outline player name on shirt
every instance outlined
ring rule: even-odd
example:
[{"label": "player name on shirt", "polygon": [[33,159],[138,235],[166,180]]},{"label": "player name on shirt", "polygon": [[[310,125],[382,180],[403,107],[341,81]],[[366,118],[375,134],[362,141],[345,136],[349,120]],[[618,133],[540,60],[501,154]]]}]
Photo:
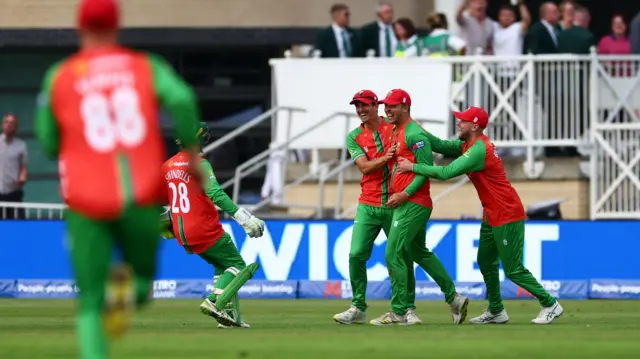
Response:
[{"label": "player name on shirt", "polygon": [[125,72],[115,72],[99,73],[79,78],[75,84],[75,88],[77,92],[83,95],[90,93],[107,89],[122,87],[134,87],[135,83],[135,77],[132,71],[127,71]]},{"label": "player name on shirt", "polygon": [[166,173],[165,177],[167,181],[174,179],[178,179],[184,181],[185,183],[189,183],[191,176],[186,171],[182,170],[170,170]]}]

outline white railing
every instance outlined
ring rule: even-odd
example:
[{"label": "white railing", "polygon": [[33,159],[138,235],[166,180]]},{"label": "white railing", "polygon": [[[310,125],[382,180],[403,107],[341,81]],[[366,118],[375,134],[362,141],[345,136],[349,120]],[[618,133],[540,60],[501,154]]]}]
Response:
[{"label": "white railing", "polygon": [[[594,50],[590,55],[557,54],[553,55],[480,56],[398,59],[285,59],[272,64],[274,68],[291,66],[290,70],[282,70],[276,85],[297,87],[305,84],[298,79],[288,81],[296,72],[332,74],[314,77],[313,86],[315,93],[335,93],[337,87],[349,87],[340,91],[354,93],[361,86],[374,89],[381,97],[391,88],[404,88],[418,95],[413,97],[412,113],[417,112],[426,118],[438,117],[444,105],[447,111],[464,109],[470,106],[481,106],[490,113],[490,125],[486,131],[504,157],[522,157],[524,173],[530,179],[540,178],[544,170],[544,154],[553,151],[590,157],[590,169],[587,174],[591,179],[591,218],[640,218],[640,132],[638,128],[640,109],[640,55],[597,55]],[[296,96],[295,91],[280,91],[276,88],[275,93],[287,96],[276,100],[275,104],[307,107],[309,99],[324,98],[314,95],[306,97]],[[327,143],[341,144],[341,133],[307,132],[307,138],[322,138],[324,142],[320,148],[328,149]],[[345,100],[329,97],[321,111],[346,110]],[[399,64],[422,69],[417,76],[393,76],[400,73]],[[455,136],[456,130],[454,117],[449,113],[444,137]],[[430,102],[429,98],[439,98],[443,90],[448,92],[449,101]],[[373,80],[359,74],[384,73],[383,80]],[[352,212],[354,205],[336,217],[342,217]],[[451,77],[442,78],[442,72],[450,73]],[[433,76],[423,75],[432,68]],[[389,71],[377,71],[381,67],[388,67]],[[444,72],[443,64],[452,69]],[[393,84],[389,84],[388,78],[393,78]]]}]

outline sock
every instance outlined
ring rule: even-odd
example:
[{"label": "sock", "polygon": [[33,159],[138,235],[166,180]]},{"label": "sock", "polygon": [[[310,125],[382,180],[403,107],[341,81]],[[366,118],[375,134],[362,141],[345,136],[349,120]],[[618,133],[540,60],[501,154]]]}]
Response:
[{"label": "sock", "polygon": [[105,335],[103,329],[101,316],[99,311],[89,310],[81,310],[77,317],[78,325],[78,337],[80,341],[80,350],[82,359],[106,359],[108,350]]}]

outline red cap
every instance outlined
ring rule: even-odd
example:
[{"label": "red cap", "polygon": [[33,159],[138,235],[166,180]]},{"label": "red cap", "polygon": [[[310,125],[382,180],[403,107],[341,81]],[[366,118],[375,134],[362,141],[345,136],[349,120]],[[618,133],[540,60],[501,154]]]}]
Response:
[{"label": "red cap", "polygon": [[77,19],[78,28],[93,31],[101,31],[114,30],[119,27],[119,5],[117,0],[81,0],[78,8]]},{"label": "red cap", "polygon": [[362,102],[366,104],[370,104],[375,103],[379,100],[377,96],[373,91],[369,90],[361,90],[354,95],[350,103],[352,105],[357,102]]},{"label": "red cap", "polygon": [[386,98],[380,101],[379,103],[389,105],[393,105],[404,104],[411,107],[411,99],[408,93],[401,89],[393,89],[387,94]]},{"label": "red cap", "polygon": [[462,112],[458,112],[454,111],[453,113],[456,118],[463,121],[475,123],[479,126],[484,129],[488,124],[488,116],[487,112],[483,109],[478,107],[469,107],[466,111]]}]

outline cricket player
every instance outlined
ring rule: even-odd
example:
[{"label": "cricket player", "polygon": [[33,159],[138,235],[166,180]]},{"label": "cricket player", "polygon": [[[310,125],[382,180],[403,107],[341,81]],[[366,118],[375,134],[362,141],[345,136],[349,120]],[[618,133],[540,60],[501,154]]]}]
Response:
[{"label": "cricket player", "polygon": [[[343,324],[366,324],[366,299],[367,277],[366,264],[372,253],[374,242],[382,229],[388,238],[394,211],[386,205],[391,193],[390,176],[395,150],[392,131],[393,126],[383,118],[378,115],[378,96],[370,90],[361,90],[354,95],[350,104],[355,106],[355,110],[362,122],[360,126],[349,133],[346,140],[348,150],[358,169],[362,172],[361,191],[358,208],[354,222],[349,257],[349,272],[353,295],[352,305],[349,309],[332,317],[337,322]],[[406,320],[408,324],[418,324],[422,323],[415,311],[415,281],[412,262],[409,274],[414,284],[409,289],[410,304],[406,314]]]},{"label": "cricket player", "polygon": [[[203,314],[214,317],[219,323],[219,327],[250,327],[241,319],[237,291],[253,274],[258,268],[256,263],[247,267],[230,235],[222,229],[216,205],[235,219],[252,239],[261,237],[264,231],[264,222],[255,217],[244,208],[240,208],[233,202],[219,185],[209,162],[202,157],[195,159],[203,174],[203,184],[194,181],[186,169],[189,164],[189,155],[182,150],[165,162],[162,167],[168,193],[170,220],[164,222],[163,235],[165,239],[176,238],[188,254],[196,254],[215,268],[214,291],[200,304],[200,309]],[[234,290],[228,311],[224,306],[220,309],[216,308],[216,303],[222,292]],[[205,146],[210,136],[209,130],[205,123],[201,123],[196,135],[200,141],[200,148]],[[250,273],[245,275],[245,280],[234,287],[230,284],[243,273]],[[182,145],[178,139],[177,144]]]},{"label": "cricket player", "polygon": [[563,314],[563,309],[559,302],[547,292],[523,265],[523,252],[525,228],[524,221],[526,215],[518,194],[507,179],[502,162],[495,149],[494,145],[483,132],[488,123],[488,115],[482,108],[472,107],[463,112],[453,112],[458,121],[459,135],[460,140],[450,141],[443,141],[429,134],[430,139],[438,144],[435,151],[460,156],[448,166],[433,166],[429,164],[417,163],[411,159],[400,158],[396,169],[400,173],[414,173],[431,178],[445,180],[466,174],[475,186],[484,209],[483,218],[481,226],[477,261],[487,288],[489,307],[483,314],[470,320],[471,324],[507,323],[509,319],[500,296],[499,267],[500,259],[506,276],[517,285],[533,294],[540,302],[542,308],[537,317],[532,320],[532,324],[549,324]]},{"label": "cricket player", "polygon": [[[439,286],[445,296],[445,301],[449,304],[454,325],[462,323],[466,318],[468,298],[457,293],[452,279],[437,256],[425,247],[426,225],[432,210],[429,181],[426,177],[410,173],[397,173],[394,166],[392,185],[393,194],[387,203],[388,207],[394,208],[394,212],[385,255],[392,286],[391,311],[369,322],[374,325],[407,325],[405,315],[410,307],[408,292],[409,288],[415,287],[415,278],[409,275],[409,271],[413,271],[412,262],[418,263]],[[395,89],[390,91],[381,103],[385,104],[385,112],[390,123],[394,125],[393,132],[395,142],[397,147],[396,156],[407,157],[418,163],[433,164],[432,153],[428,137],[419,125],[410,116],[411,99],[408,93],[401,89]]]},{"label": "cricket player", "polygon": [[[198,154],[194,129],[198,122],[197,102],[191,88],[160,58],[121,47],[117,43],[119,16],[118,4],[113,0],[82,0],[79,5],[77,16],[80,51],[46,71],[38,101],[35,132],[45,152],[53,158],[58,157],[62,196],[69,208],[65,213],[75,279],[80,290],[77,320],[81,359],[107,359],[108,349],[105,334],[112,338],[120,337],[128,326],[131,309],[148,301],[156,268],[156,253],[160,240],[158,218],[166,192],[160,168],[166,157],[163,138],[158,119],[160,104],[170,111],[178,135],[185,147],[188,159]],[[120,249],[125,264],[113,271],[107,288],[113,246]],[[198,180],[196,160],[187,170]]]}]

